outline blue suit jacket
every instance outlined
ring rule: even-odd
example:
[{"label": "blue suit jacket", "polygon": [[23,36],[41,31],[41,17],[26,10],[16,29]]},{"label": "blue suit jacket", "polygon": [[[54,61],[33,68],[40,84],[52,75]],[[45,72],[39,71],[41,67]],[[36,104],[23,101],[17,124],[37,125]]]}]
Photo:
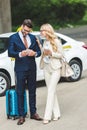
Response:
[{"label": "blue suit jacket", "polygon": [[[16,58],[15,59],[15,70],[16,72],[21,71],[26,71],[30,69],[30,70],[34,70],[35,72],[36,68],[35,57],[34,56],[30,57],[30,56],[23,57],[19,57],[19,52],[21,52],[21,51],[26,49],[18,33],[13,34],[12,36],[10,36],[9,40],[8,55],[8,56]],[[34,35],[30,34],[29,35],[29,36],[31,40],[31,44],[29,48],[37,52],[37,57],[41,55],[41,52],[37,42],[36,43],[36,39]]]}]

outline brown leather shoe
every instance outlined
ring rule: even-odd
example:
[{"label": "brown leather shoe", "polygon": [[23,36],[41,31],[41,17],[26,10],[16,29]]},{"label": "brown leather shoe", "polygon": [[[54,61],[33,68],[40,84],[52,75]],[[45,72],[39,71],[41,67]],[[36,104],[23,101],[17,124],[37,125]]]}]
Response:
[{"label": "brown leather shoe", "polygon": [[17,125],[21,125],[25,122],[25,118],[24,117],[20,117],[17,123]]},{"label": "brown leather shoe", "polygon": [[44,120],[40,117],[39,116],[39,115],[36,113],[29,118],[34,119],[39,121],[41,121]]}]

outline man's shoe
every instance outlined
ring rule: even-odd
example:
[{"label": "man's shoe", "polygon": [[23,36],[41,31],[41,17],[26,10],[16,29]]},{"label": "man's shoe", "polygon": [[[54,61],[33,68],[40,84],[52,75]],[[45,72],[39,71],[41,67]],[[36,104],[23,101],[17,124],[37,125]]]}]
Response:
[{"label": "man's shoe", "polygon": [[20,117],[17,123],[17,125],[21,125],[25,122],[25,118],[24,117]]},{"label": "man's shoe", "polygon": [[29,118],[34,119],[39,121],[41,121],[44,120],[40,117],[39,116],[39,115],[36,113]]}]

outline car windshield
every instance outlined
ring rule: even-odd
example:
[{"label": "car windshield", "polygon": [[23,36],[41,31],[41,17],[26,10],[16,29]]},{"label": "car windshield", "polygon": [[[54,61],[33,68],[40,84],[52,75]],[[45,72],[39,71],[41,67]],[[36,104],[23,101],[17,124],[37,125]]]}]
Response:
[{"label": "car windshield", "polygon": [[8,47],[8,38],[0,38],[0,54],[6,51]]}]

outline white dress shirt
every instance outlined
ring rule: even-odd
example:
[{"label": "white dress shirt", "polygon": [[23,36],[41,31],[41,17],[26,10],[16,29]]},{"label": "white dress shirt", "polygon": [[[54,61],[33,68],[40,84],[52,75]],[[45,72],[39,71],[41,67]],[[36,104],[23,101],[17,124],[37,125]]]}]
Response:
[{"label": "white dress shirt", "polygon": [[[26,35],[26,39],[28,44],[28,49],[31,44],[31,40],[29,36],[30,35]],[[22,32],[20,31],[18,32],[21,39],[24,44],[23,36]],[[21,51],[19,54],[19,57],[23,57],[21,55]]]}]

